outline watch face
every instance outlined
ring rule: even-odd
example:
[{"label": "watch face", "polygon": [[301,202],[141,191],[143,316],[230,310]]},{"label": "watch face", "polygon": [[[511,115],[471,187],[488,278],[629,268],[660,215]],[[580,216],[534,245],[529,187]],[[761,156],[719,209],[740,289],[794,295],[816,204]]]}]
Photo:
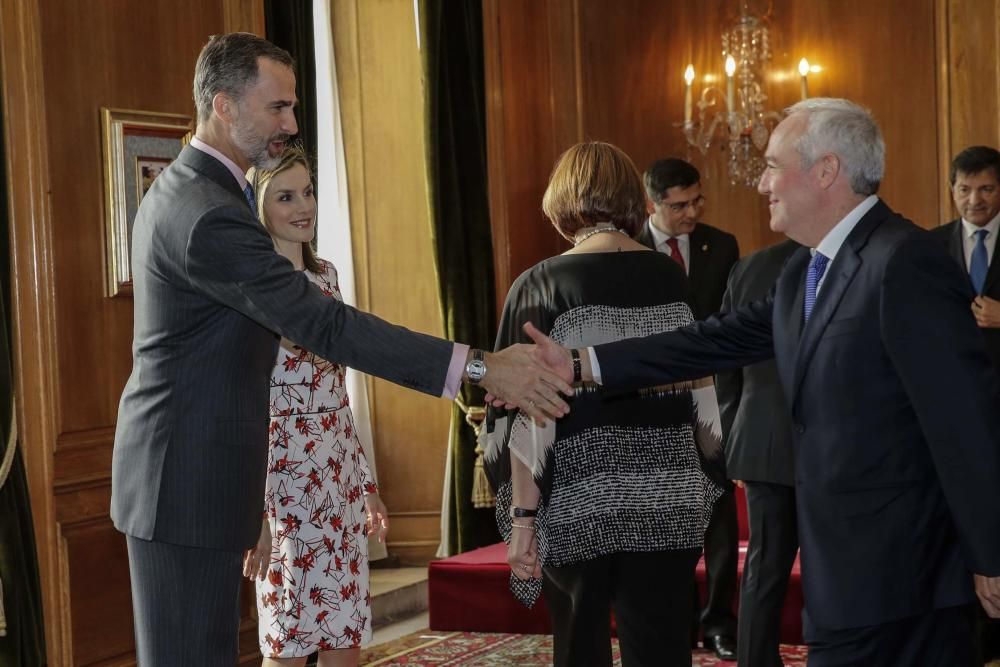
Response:
[{"label": "watch face", "polygon": [[481,360],[476,359],[469,362],[466,367],[466,372],[470,381],[475,382],[479,382],[484,376],[486,372],[486,368],[485,363]]}]

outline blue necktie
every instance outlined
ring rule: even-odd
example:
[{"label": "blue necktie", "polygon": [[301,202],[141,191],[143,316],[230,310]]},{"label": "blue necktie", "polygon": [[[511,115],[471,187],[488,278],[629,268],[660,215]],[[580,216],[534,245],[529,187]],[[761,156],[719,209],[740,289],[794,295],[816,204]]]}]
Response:
[{"label": "blue necktie", "polygon": [[829,261],[829,258],[817,251],[814,254],[808,266],[806,280],[804,307],[804,320],[808,321],[816,301],[818,285],[824,273]]},{"label": "blue necktie", "polygon": [[975,232],[977,239],[974,247],[972,253],[969,266],[969,277],[977,296],[982,294],[989,264],[987,250],[985,244],[985,239],[989,232],[983,228]]},{"label": "blue necktie", "polygon": [[259,218],[258,213],[257,204],[255,194],[253,188],[248,181],[244,189],[244,193],[250,208],[254,216]]}]

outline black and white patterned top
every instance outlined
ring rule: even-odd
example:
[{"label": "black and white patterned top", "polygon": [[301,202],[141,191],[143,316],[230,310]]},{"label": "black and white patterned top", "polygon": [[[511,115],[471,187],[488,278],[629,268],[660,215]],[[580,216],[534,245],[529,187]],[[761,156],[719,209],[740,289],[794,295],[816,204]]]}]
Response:
[{"label": "black and white patterned top", "polygon": [[[722,459],[719,413],[713,386],[709,383],[653,388],[627,394],[612,394],[596,384],[577,388],[569,415],[541,429],[516,411],[490,410],[487,419],[485,464],[497,494],[497,518],[502,536],[510,540],[510,456],[516,456],[530,469],[541,492],[541,511],[535,523],[543,566],[567,565],[615,552],[700,548],[714,502],[723,489],[706,474]],[[677,266],[665,254],[649,251],[560,255],[543,261],[517,278],[508,294],[495,347],[499,349],[527,340],[520,327],[528,320],[565,347],[579,348],[672,330],[693,320],[684,296],[686,281]],[[515,593],[529,606],[538,594],[514,578]]]}]

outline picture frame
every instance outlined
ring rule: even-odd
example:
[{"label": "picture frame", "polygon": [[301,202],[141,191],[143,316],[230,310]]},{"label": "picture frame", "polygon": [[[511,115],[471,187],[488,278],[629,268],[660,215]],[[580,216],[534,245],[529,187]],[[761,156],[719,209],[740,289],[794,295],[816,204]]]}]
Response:
[{"label": "picture frame", "polygon": [[140,202],[157,177],[177,156],[193,135],[194,124],[190,115],[118,109],[102,107],[103,162],[105,187],[105,250],[106,296],[111,297],[130,296],[132,292],[131,249],[132,228]]}]

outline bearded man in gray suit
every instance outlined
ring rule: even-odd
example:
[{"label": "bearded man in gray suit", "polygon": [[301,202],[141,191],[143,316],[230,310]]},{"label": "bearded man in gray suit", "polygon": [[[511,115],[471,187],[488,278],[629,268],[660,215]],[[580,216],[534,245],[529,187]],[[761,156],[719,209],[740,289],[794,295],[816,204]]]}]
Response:
[{"label": "bearded man in gray suit", "polygon": [[255,215],[253,192],[244,178],[247,167],[271,168],[298,127],[294,118],[295,82],[290,54],[254,35],[239,33],[213,37],[199,54],[193,90],[199,120],[194,139],[156,180],[142,201],[133,229],[134,322],[133,369],[121,399],[114,446],[111,513],[115,526],[127,535],[138,661],[143,667],[234,664],[237,658],[238,604],[242,554],[257,541],[263,507],[267,444],[269,381],[281,335],[330,360],[423,392],[452,399],[462,380],[479,383],[539,419],[561,416],[568,409],[556,391],[569,392],[568,384],[536,364],[521,347],[490,354],[397,327],[328,298],[274,250],[273,243]]}]

